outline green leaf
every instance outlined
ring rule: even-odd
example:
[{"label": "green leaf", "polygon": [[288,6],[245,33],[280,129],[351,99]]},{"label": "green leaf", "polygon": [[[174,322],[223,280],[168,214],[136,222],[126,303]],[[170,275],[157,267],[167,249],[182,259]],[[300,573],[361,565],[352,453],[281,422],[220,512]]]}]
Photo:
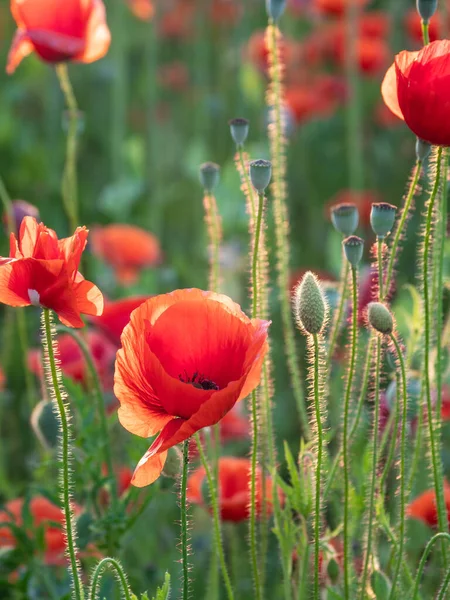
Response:
[{"label": "green leaf", "polygon": [[[153,599],[154,600],[168,600],[170,593],[170,575],[167,571],[165,575],[165,580],[163,586],[157,590],[156,595]],[[149,600],[146,594],[141,597],[141,600]]]}]

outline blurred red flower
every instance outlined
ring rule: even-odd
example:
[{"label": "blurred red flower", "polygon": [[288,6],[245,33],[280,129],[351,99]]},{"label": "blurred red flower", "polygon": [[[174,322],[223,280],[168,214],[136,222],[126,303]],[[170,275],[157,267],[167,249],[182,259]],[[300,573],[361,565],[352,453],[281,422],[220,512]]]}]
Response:
[{"label": "blurred red flower", "polygon": [[69,61],[88,63],[93,62],[103,57],[107,53],[110,43],[110,32],[106,23],[105,7],[102,0],[41,0],[11,0],[11,11],[18,27],[9,52],[7,67],[7,72],[12,73],[24,58],[34,51],[44,62],[55,63]]},{"label": "blurred red flower", "polygon": [[346,10],[350,3],[352,1],[359,7],[361,8],[367,4],[369,0],[317,0],[313,0],[314,6],[317,10],[323,14],[334,16],[340,16],[344,15]]},{"label": "blurred red flower", "polygon": [[[356,59],[360,72],[369,76],[375,75],[383,70],[388,62],[390,54],[388,43],[383,38],[370,36],[366,36],[357,37],[356,44]],[[346,61],[347,48],[344,37],[340,40],[337,40],[335,51],[335,60],[343,67]]]},{"label": "blurred red flower", "polygon": [[130,9],[134,16],[143,21],[151,21],[154,14],[154,8],[152,0],[127,0],[127,4],[129,5]]},{"label": "blurred red flower", "polygon": [[210,16],[212,21],[217,24],[224,26],[229,26],[235,24],[239,19],[242,14],[242,7],[240,1],[232,0],[212,0],[210,10]]},{"label": "blurred red flower", "polygon": [[[406,30],[411,39],[418,44],[422,45],[423,42],[421,18],[415,8],[411,8],[406,14],[404,20]],[[434,41],[440,38],[443,24],[441,14],[437,11],[430,20],[429,25],[429,35],[430,41]]]},{"label": "blurred red flower", "polygon": [[125,326],[129,323],[131,313],[151,296],[136,296],[114,301],[106,301],[102,315],[91,318],[91,322],[103,331],[115,345],[120,346],[120,337]]},{"label": "blurred red flower", "polygon": [[119,282],[125,285],[135,282],[141,269],[148,266],[153,266],[161,262],[161,252],[158,239],[152,234],[136,226],[124,224],[112,224],[103,227],[97,226],[91,231],[91,247],[94,254],[109,264],[113,269]]},{"label": "blurred red flower", "polygon": [[235,405],[230,411],[226,413],[219,423],[220,437],[222,443],[239,439],[248,438],[250,435],[250,426],[248,418],[242,414],[241,405]]},{"label": "blurred red flower", "polygon": [[0,302],[15,307],[38,305],[54,310],[63,324],[72,327],[80,327],[84,325],[80,315],[100,315],[103,309],[103,298],[99,289],[92,283],[85,280],[78,270],[82,253],[86,245],[89,230],[79,226],[72,237],[58,240],[56,233],[31,217],[25,217],[21,225],[18,242],[13,232],[10,238],[10,258],[0,257]]},{"label": "blurred red flower", "polygon": [[158,73],[158,80],[161,85],[173,91],[179,92],[187,90],[189,83],[189,71],[185,63],[179,60],[161,66]]},{"label": "blurred red flower", "polygon": [[[94,331],[88,331],[86,335],[86,342],[93,358],[94,364],[100,379],[105,389],[112,389],[112,369],[114,362],[116,351],[116,346],[104,335],[100,332]],[[84,385],[89,381],[88,375],[89,371],[82,353],[76,341],[68,334],[58,335],[57,344],[60,364],[63,374],[69,378]],[[28,360],[28,364],[31,371],[41,377],[43,373],[42,354],[41,349],[33,349],[29,351]]]},{"label": "blurred red flower", "polygon": [[384,101],[394,114],[404,119],[409,128],[421,139],[433,145],[444,146],[450,146],[450,130],[448,118],[448,103],[450,64],[450,40],[440,40],[431,43],[417,52],[403,51],[395,57],[395,61],[386,74],[382,86],[382,93]]},{"label": "blurred red flower", "polygon": [[[422,521],[431,527],[436,527],[438,522],[436,504],[436,497],[434,489],[430,489],[417,497],[407,506],[406,512],[407,516],[417,519]],[[444,481],[444,494],[447,513],[450,519],[450,484],[446,481]]]},{"label": "blurred red flower", "polygon": [[[249,515],[250,493],[250,474],[251,462],[248,458],[221,457],[218,464],[219,472],[219,488],[220,492],[219,505],[222,520],[227,521],[238,522],[248,519]],[[202,505],[207,505],[203,496],[202,490],[206,475],[203,467],[198,467],[189,477],[187,487],[187,497],[190,502]],[[262,470],[258,467],[256,483],[256,515],[261,516],[263,494],[262,489]],[[266,482],[267,511],[270,515],[273,511],[272,500],[272,479],[267,475]],[[281,503],[283,500],[283,495],[280,488],[278,494]]]},{"label": "blurred red flower", "polygon": [[[259,70],[266,72],[268,68],[268,64],[269,50],[266,41],[266,33],[264,30],[254,32],[248,41],[245,51],[246,58]],[[281,59],[285,67],[289,69],[289,63],[295,58],[297,49],[299,46],[293,41],[282,37],[280,41],[280,49]]]},{"label": "blurred red flower", "polygon": [[[66,548],[65,535],[63,527],[64,519],[62,510],[43,496],[37,496],[32,498],[29,504],[29,509],[32,521],[33,529],[42,527],[44,532],[45,560],[48,565],[60,565],[65,564],[65,558],[64,554]],[[25,502],[24,498],[17,498],[6,503],[3,510],[0,510],[0,547],[15,547],[16,543],[16,539],[11,528],[6,524],[11,523],[18,527],[23,527],[23,513]],[[76,515],[82,510],[72,502],[72,507]]]},{"label": "blurred red flower", "polygon": [[338,78],[331,75],[324,74],[308,80],[301,84],[291,85],[286,88],[284,101],[291,111],[296,123],[300,124],[319,117],[327,117],[334,113],[340,102],[345,99],[345,84]]},{"label": "blurred red flower", "polygon": [[132,483],[139,488],[147,485],[158,479],[165,462],[168,448],[185,440],[201,429],[216,424],[241,399],[247,396],[259,383],[262,363],[268,347],[267,336],[268,321],[251,320],[226,296],[194,289],[177,291],[149,299],[132,313],[130,322],[125,328],[121,339],[122,347],[117,354],[114,391],[120,403],[119,419],[124,428],[136,435],[147,437],[160,433],[135,469]]},{"label": "blurred red flower", "polygon": [[[128,489],[130,487],[133,474],[130,468],[124,466],[120,466],[114,469],[115,473],[117,488],[118,497],[120,498]],[[102,488],[99,494],[99,501],[102,506],[108,506],[110,499],[108,489]],[[108,473],[105,463],[102,467],[102,475],[106,477]]]}]

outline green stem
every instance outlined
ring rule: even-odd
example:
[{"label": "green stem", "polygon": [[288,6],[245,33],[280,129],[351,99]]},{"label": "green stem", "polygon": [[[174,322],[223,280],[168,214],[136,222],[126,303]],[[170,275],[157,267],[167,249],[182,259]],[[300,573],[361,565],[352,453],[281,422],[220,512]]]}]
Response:
[{"label": "green stem", "polygon": [[255,204],[253,200],[253,188],[252,188],[249,176],[248,168],[245,163],[243,147],[241,146],[237,148],[237,149],[241,171],[241,176],[243,180],[244,185],[246,189],[246,195],[248,195],[251,201],[250,202],[251,217],[253,222],[255,222],[256,218],[255,210],[256,212]]},{"label": "green stem", "polygon": [[[394,596],[403,559],[403,553],[405,537],[405,526],[406,492],[405,486],[406,478],[406,438],[407,416],[407,387],[405,363],[402,351],[395,335],[391,333],[390,337],[395,347],[400,367],[402,391],[401,437],[400,448],[400,472],[399,476],[400,482],[400,514],[399,537],[398,560],[396,568],[394,573],[390,595],[391,600]],[[395,437],[397,433],[395,429],[393,434]]]},{"label": "green stem", "polygon": [[[428,429],[430,444],[432,468],[436,500],[439,529],[444,532],[448,532],[448,520],[444,496],[442,465],[436,438],[432,401],[430,370],[431,334],[430,298],[429,281],[429,267],[432,236],[434,205],[439,192],[442,154],[443,150],[440,146],[437,151],[436,175],[428,206],[425,229],[423,257],[423,277],[425,330],[424,340],[425,344],[424,359],[424,370],[425,392],[427,407]],[[442,542],[442,549],[444,564],[447,564],[447,546]]]},{"label": "green stem", "polygon": [[377,237],[377,254],[378,276],[379,296],[379,300],[381,303],[383,296],[383,281],[384,277],[383,272],[384,274],[383,265],[383,238]]},{"label": "green stem", "polygon": [[51,381],[61,429],[61,457],[62,461],[61,478],[61,490],[63,502],[63,509],[67,542],[67,549],[70,561],[73,588],[76,600],[83,600],[84,594],[79,568],[75,538],[73,515],[70,503],[71,489],[70,463],[71,459],[69,418],[62,391],[60,373],[57,369],[56,358],[56,347],[53,340],[53,325],[51,311],[45,307],[42,312],[43,327],[45,332],[46,370]]},{"label": "green stem", "polygon": [[214,196],[205,190],[203,203],[205,211],[205,219],[207,226],[209,241],[210,254],[209,277],[208,286],[210,290],[218,293],[220,285],[220,252],[221,234],[220,217],[218,212],[216,200]]},{"label": "green stem", "polygon": [[391,281],[396,260],[398,259],[397,252],[400,241],[404,231],[408,216],[420,177],[422,165],[422,161],[417,161],[415,167],[402,212],[396,228],[386,271],[386,274],[383,300],[385,300],[390,291]]},{"label": "green stem", "polygon": [[340,297],[338,306],[336,310],[329,336],[328,350],[327,355],[327,363],[330,364],[334,354],[342,322],[344,308],[347,297],[347,292],[348,278],[350,267],[349,263],[345,258],[344,260],[343,271],[340,288]]},{"label": "green stem", "polygon": [[446,539],[450,543],[450,534],[443,532],[439,532],[432,537],[429,541],[422,555],[417,571],[413,593],[410,600],[418,600],[418,596],[420,583],[423,573],[424,568],[429,555],[435,543],[439,540],[444,544]]},{"label": "green stem", "polygon": [[437,600],[445,600],[448,588],[449,588],[450,584],[450,567],[447,571],[446,575],[441,588],[439,591],[439,596],[438,594]]},{"label": "green stem", "polygon": [[98,600],[98,589],[100,584],[100,580],[103,574],[104,570],[108,567],[112,569],[121,585],[122,590],[125,600],[132,600],[132,595],[129,588],[126,575],[120,563],[115,559],[110,557],[106,557],[99,562],[96,566],[92,578],[89,596],[89,600]]},{"label": "green stem", "polygon": [[429,34],[429,22],[427,21],[422,20],[421,25],[423,42],[424,46],[428,45],[430,43]]},{"label": "green stem", "polygon": [[3,179],[0,176],[0,198],[5,212],[8,231],[17,235],[16,226],[14,219],[13,207],[11,199],[4,183]]},{"label": "green stem", "polygon": [[376,493],[378,458],[379,422],[380,386],[381,354],[381,339],[378,335],[376,343],[375,374],[374,413],[374,427],[373,436],[372,459],[371,478],[369,494],[369,507],[367,523],[367,538],[363,571],[361,581],[361,600],[364,600],[366,592],[366,585],[371,554],[372,536],[373,530],[374,512]]},{"label": "green stem", "polygon": [[78,119],[79,115],[78,107],[70,80],[66,63],[59,63],[55,67],[60,86],[64,96],[68,113],[68,128],[66,150],[66,158],[63,176],[62,187],[62,195],[64,207],[68,218],[71,231],[75,231],[79,223],[78,190],[76,166],[77,158]]},{"label": "green stem", "polygon": [[315,504],[314,527],[314,561],[315,566],[314,571],[314,600],[320,600],[320,575],[319,571],[320,545],[321,500],[322,469],[323,449],[324,443],[321,414],[319,381],[320,373],[320,360],[319,339],[317,334],[313,334],[314,354],[314,381],[313,379],[315,413],[317,428],[317,454],[316,477]]},{"label": "green stem", "polygon": [[187,505],[186,493],[187,487],[188,470],[189,462],[189,439],[183,442],[183,457],[181,483],[181,499],[180,503],[181,511],[181,542],[182,558],[183,580],[183,600],[189,600],[190,595],[189,576],[188,549],[188,528]]},{"label": "green stem", "polygon": [[204,468],[211,496],[211,503],[213,512],[214,530],[216,542],[216,547],[228,598],[230,600],[234,600],[234,594],[225,559],[220,522],[219,503],[212,474],[210,469],[198,434],[195,435],[195,436],[200,459]]},{"label": "green stem", "polygon": [[421,451],[422,447],[422,436],[423,414],[423,398],[421,393],[420,399],[418,419],[416,433],[416,439],[412,442],[414,446],[414,452],[411,465],[408,481],[407,489],[411,491],[416,472],[418,468],[419,462],[422,455]]},{"label": "green stem", "polygon": [[[384,515],[383,514],[383,518],[379,519],[380,524],[387,537],[393,546],[394,552],[398,553],[398,543],[394,533],[391,528]],[[402,557],[402,566],[403,572],[411,588],[414,584],[414,580],[406,560]]]}]

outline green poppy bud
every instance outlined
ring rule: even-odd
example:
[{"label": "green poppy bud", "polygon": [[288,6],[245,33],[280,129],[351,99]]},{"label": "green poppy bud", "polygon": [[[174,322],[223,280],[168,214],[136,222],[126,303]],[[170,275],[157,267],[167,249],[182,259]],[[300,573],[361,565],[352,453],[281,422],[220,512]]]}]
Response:
[{"label": "green poppy bud", "polygon": [[341,570],[338,562],[334,556],[329,559],[327,566],[327,574],[329,579],[332,584],[337,584],[339,580]]},{"label": "green poppy bud", "polygon": [[324,293],[317,278],[312,272],[308,271],[304,276],[295,291],[294,302],[294,308],[296,320],[300,327],[310,334],[319,334],[322,330],[326,321],[328,308],[326,302]]},{"label": "green poppy bud", "polygon": [[251,182],[253,186],[258,193],[263,193],[269,184],[271,179],[272,167],[271,162],[263,159],[258,159],[250,162],[249,169],[250,176]]},{"label": "green poppy bud", "polygon": [[244,144],[248,136],[249,130],[249,120],[242,118],[236,118],[229,121],[231,135],[236,145],[240,147]]},{"label": "green poppy bud", "polygon": [[331,220],[334,227],[337,231],[346,236],[351,236],[358,227],[359,219],[359,213],[356,205],[351,203],[341,203],[331,208]]},{"label": "green poppy bud", "polygon": [[220,168],[216,163],[211,162],[207,162],[200,165],[200,170],[199,174],[200,178],[200,182],[205,191],[209,193],[214,189],[217,184],[219,180],[219,176]]},{"label": "green poppy bud", "polygon": [[268,16],[275,22],[279,19],[284,12],[286,5],[286,0],[266,0],[266,8]]},{"label": "green poppy bud", "polygon": [[424,141],[417,137],[416,142],[415,150],[416,152],[416,156],[417,160],[423,162],[430,155],[432,147],[432,145],[427,142]]},{"label": "green poppy bud", "polygon": [[378,238],[383,238],[392,230],[395,220],[396,212],[397,208],[393,205],[386,203],[373,203],[371,211],[370,220],[372,229]]},{"label": "green poppy bud", "polygon": [[377,331],[383,334],[388,334],[392,333],[394,327],[394,323],[392,315],[388,308],[383,304],[379,302],[373,302],[368,305],[368,317],[370,325]]},{"label": "green poppy bud", "polygon": [[371,575],[370,580],[372,589],[375,595],[376,600],[384,600],[390,597],[392,585],[389,579],[383,572],[376,570]]},{"label": "green poppy bud", "polygon": [[437,4],[438,4],[437,0],[416,0],[416,4],[417,10],[422,20],[426,23],[428,23],[430,18],[433,16],[437,9]]},{"label": "green poppy bud", "polygon": [[344,252],[347,259],[353,268],[357,267],[362,258],[364,249],[364,241],[362,238],[353,235],[346,238],[343,242]]}]

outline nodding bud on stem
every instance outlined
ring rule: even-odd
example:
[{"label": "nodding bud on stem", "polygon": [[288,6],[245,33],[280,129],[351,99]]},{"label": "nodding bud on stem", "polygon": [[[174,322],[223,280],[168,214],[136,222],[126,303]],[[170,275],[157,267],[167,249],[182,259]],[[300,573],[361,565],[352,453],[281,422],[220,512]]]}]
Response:
[{"label": "nodding bud on stem", "polygon": [[415,150],[416,152],[416,159],[419,161],[423,162],[429,155],[431,153],[432,145],[427,142],[424,141],[417,137],[416,142]]},{"label": "nodding bud on stem", "polygon": [[230,130],[232,138],[236,145],[240,147],[244,144],[248,136],[249,130],[249,120],[242,118],[236,118],[229,121]]},{"label": "nodding bud on stem", "polygon": [[351,203],[341,203],[331,208],[331,220],[334,227],[338,232],[346,236],[352,235],[358,227],[359,219],[359,213],[356,205]]},{"label": "nodding bud on stem", "polygon": [[207,162],[200,165],[200,169],[199,176],[201,184],[205,191],[209,193],[214,189],[218,182],[219,178],[220,167],[215,163],[211,162]]},{"label": "nodding bud on stem", "polygon": [[433,16],[437,9],[437,4],[438,4],[437,0],[416,0],[416,4],[417,10],[422,20],[426,23],[428,23],[430,18]]},{"label": "nodding bud on stem", "polygon": [[286,0],[266,0],[266,8],[268,16],[275,22],[279,19],[284,12],[286,5]]},{"label": "nodding bud on stem", "polygon": [[373,302],[368,305],[367,313],[370,325],[377,331],[385,335],[391,334],[394,328],[394,322],[393,317],[391,313],[387,307],[383,304],[379,302]]},{"label": "nodding bud on stem", "polygon": [[294,301],[294,309],[295,317],[300,328],[305,330],[309,334],[320,334],[326,322],[328,308],[324,293],[317,278],[312,272],[308,271],[304,276],[295,290]]},{"label": "nodding bud on stem", "polygon": [[391,231],[395,221],[396,212],[397,208],[393,205],[386,203],[373,203],[370,217],[370,221],[372,229],[378,238],[383,238]]},{"label": "nodding bud on stem", "polygon": [[258,193],[263,193],[269,184],[271,179],[272,166],[270,161],[262,159],[258,159],[250,162],[249,169],[250,176],[251,182],[253,186]]},{"label": "nodding bud on stem", "polygon": [[344,253],[347,259],[353,268],[356,268],[362,258],[364,249],[364,240],[357,236],[350,236],[343,240]]}]

